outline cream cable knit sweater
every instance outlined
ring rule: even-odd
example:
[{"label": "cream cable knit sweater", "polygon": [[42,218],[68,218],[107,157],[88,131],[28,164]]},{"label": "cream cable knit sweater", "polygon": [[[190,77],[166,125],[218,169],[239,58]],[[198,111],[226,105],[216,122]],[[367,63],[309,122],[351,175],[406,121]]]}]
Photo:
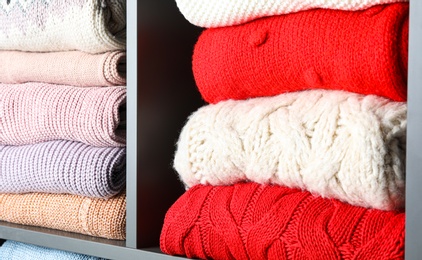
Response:
[{"label": "cream cable knit sweater", "polygon": [[395,102],[373,95],[366,96],[348,92],[336,91],[314,90],[310,91],[288,93],[273,97],[267,97],[238,101],[229,100],[205,106],[192,114],[182,131],[177,146],[173,165],[188,188],[196,184],[227,185],[243,181],[250,181],[298,187],[329,198],[336,198],[354,205],[389,210],[404,207],[404,176],[406,117],[406,103]]},{"label": "cream cable knit sweater", "polygon": [[195,25],[208,28],[230,26],[244,23],[259,18],[268,16],[285,14],[317,8],[322,8],[344,10],[353,11],[365,9],[375,5],[392,3],[397,2],[408,2],[408,0],[176,0],[177,6],[181,12],[189,22]]}]

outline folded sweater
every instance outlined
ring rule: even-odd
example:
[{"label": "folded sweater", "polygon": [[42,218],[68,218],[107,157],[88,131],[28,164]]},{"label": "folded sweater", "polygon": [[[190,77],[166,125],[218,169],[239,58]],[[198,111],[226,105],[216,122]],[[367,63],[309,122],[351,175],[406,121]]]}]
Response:
[{"label": "folded sweater", "polygon": [[160,238],[160,247],[164,253],[202,259],[289,259],[293,260],[302,259],[334,260],[345,259],[369,259],[373,260],[404,259],[405,213],[390,211],[370,210],[331,200],[313,196],[309,193],[280,186],[262,185],[254,183],[242,183],[229,186],[206,186],[198,185],[190,189],[173,204],[166,214]]},{"label": "folded sweater", "polygon": [[125,146],[125,130],[118,130],[119,120],[119,108],[126,103],[126,87],[97,87],[83,88],[65,85],[58,85],[42,83],[26,83],[22,84],[0,84],[0,145],[22,145],[61,139],[81,142],[95,146]]},{"label": "folded sweater", "polygon": [[27,193],[25,194],[0,194],[0,220],[18,224],[42,227],[84,234],[93,236],[119,240],[124,240],[126,235],[126,195],[123,193],[108,199],[91,198],[83,196],[64,194],[34,193]]},{"label": "folded sweater", "polygon": [[0,259],[5,260],[103,260],[103,258],[99,258],[91,256],[70,252],[38,246],[9,240],[6,240],[0,248]]},{"label": "folded sweater", "polygon": [[365,94],[373,94],[386,97],[396,101],[405,101],[407,97],[407,74],[409,10],[408,2],[376,6],[362,11],[344,11],[321,9],[315,9],[287,15],[282,15],[259,19],[243,25],[208,29],[203,32],[195,45],[193,57],[193,71],[197,86],[205,101],[213,103],[229,99],[244,99],[261,96],[270,96],[288,92],[309,89],[332,89],[343,90]]},{"label": "folded sweater", "polygon": [[24,0],[2,0],[0,3],[0,50],[15,50],[41,52],[45,52],[78,50],[91,53],[99,53],[114,50],[120,50],[125,49],[126,25],[126,1],[122,0],[74,0],[56,1],[34,0],[30,1]]},{"label": "folded sweater", "polygon": [[40,82],[79,86],[102,86],[125,85],[126,69],[126,53],[118,51],[99,54],[92,54],[76,51],[39,53],[12,51],[0,51],[0,82],[12,84],[30,82]]},{"label": "folded sweater", "polygon": [[0,193],[23,193],[34,192],[57,193],[67,193],[92,197],[107,198],[115,195],[121,192],[125,186],[126,174],[126,149],[118,147],[96,147],[77,142],[58,140],[29,145],[19,146],[0,146]]},{"label": "folded sweater", "polygon": [[193,24],[202,27],[220,27],[236,25],[248,22],[258,18],[276,15],[287,14],[312,9],[320,8],[355,11],[365,9],[375,5],[399,2],[408,2],[408,0],[323,0],[267,0],[263,1],[259,0],[176,0],[177,6],[186,19]]},{"label": "folded sweater", "polygon": [[387,210],[404,207],[405,163],[407,112],[406,102],[394,102],[378,96],[357,94],[349,92],[324,90],[310,90],[283,94],[275,96],[236,101],[230,100],[204,106],[192,114],[183,129],[177,144],[174,162],[174,166],[183,182],[189,187],[199,184],[228,185],[244,181],[252,181],[264,184],[269,183],[304,189],[328,198],[336,198],[354,205]]}]

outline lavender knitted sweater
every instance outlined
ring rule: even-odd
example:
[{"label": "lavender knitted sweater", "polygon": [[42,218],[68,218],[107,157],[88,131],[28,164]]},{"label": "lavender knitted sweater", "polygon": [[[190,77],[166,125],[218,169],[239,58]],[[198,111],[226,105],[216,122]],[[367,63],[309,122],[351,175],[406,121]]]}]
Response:
[{"label": "lavender knitted sweater", "polygon": [[62,140],[22,146],[0,146],[0,193],[21,193],[34,192],[57,193],[67,193],[91,197],[106,198],[117,194],[123,189],[125,184],[126,156],[126,149],[119,147],[94,147],[82,143]]}]

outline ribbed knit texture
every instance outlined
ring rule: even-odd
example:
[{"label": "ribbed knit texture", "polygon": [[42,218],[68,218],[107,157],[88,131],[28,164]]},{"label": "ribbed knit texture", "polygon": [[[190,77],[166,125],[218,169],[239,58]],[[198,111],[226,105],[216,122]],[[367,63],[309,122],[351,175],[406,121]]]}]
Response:
[{"label": "ribbed knit texture", "polygon": [[122,191],[124,187],[126,178],[126,149],[117,147],[96,147],[77,142],[60,140],[22,146],[0,146],[0,193],[20,193],[35,192],[58,193],[67,193],[85,196],[105,198],[113,196]]},{"label": "ribbed knit texture", "polygon": [[95,146],[125,146],[125,131],[116,130],[119,124],[119,109],[126,101],[126,87],[110,87],[104,88],[100,87],[84,88],[70,86],[41,83],[27,83],[23,84],[0,84],[0,145],[21,145],[61,139],[81,142]]},{"label": "ribbed knit texture", "polygon": [[264,184],[269,183],[301,188],[329,198],[336,198],[355,205],[386,210],[404,207],[405,163],[407,107],[405,102],[394,102],[384,98],[372,95],[362,95],[349,92],[324,90],[312,90],[282,94],[277,96],[236,101],[229,100],[205,106],[192,114],[182,131],[177,146],[174,162],[174,166],[184,183],[189,187],[197,184],[228,185],[247,180]]},{"label": "ribbed knit texture", "polygon": [[0,248],[0,259],[5,260],[104,260],[106,259],[86,255],[54,249],[23,243],[7,240],[3,244]]},{"label": "ribbed knit texture", "polygon": [[91,53],[99,53],[114,50],[120,50],[125,49],[126,25],[126,1],[122,0],[66,0],[56,1],[34,0],[30,1],[24,0],[0,0],[0,50],[14,50],[44,52],[78,50]]},{"label": "ribbed knit texture", "polygon": [[66,231],[74,232],[99,237],[121,240],[125,240],[126,216],[126,194],[121,194],[109,199],[101,199],[75,195],[65,194],[31,193],[24,194],[0,194],[0,220],[9,222],[19,224],[43,227]]},{"label": "ribbed knit texture", "polygon": [[0,51],[0,82],[12,84],[30,82],[39,82],[88,87],[97,86],[125,85],[126,69],[126,53],[117,51],[98,54],[91,54],[77,51],[61,52],[36,53],[12,51]]},{"label": "ribbed knit texture", "polygon": [[204,30],[195,46],[193,57],[193,72],[198,87],[203,97],[207,102],[214,103],[229,99],[244,99],[261,96],[269,96],[287,92],[309,89],[335,89],[367,94],[373,94],[386,97],[396,101],[405,101],[407,92],[408,24],[409,3],[398,3],[373,7],[363,11],[345,11],[318,9],[260,19],[242,25]]},{"label": "ribbed knit texture", "polygon": [[312,9],[319,8],[343,10],[355,11],[365,9],[375,5],[399,2],[408,2],[408,0],[318,0],[229,0],[176,0],[177,6],[186,19],[193,24],[202,27],[221,27],[241,24],[258,18],[276,15],[287,14]]},{"label": "ribbed knit texture", "polygon": [[324,260],[354,259],[369,260],[404,259],[405,214],[389,211],[370,210],[337,201],[312,196],[309,192],[303,192],[280,186],[267,186],[254,183],[245,183],[220,187],[199,185],[190,189],[178,199],[166,214],[160,240],[160,247],[163,252],[173,255],[184,255],[191,258],[210,259],[278,259],[303,260],[307,259]]}]

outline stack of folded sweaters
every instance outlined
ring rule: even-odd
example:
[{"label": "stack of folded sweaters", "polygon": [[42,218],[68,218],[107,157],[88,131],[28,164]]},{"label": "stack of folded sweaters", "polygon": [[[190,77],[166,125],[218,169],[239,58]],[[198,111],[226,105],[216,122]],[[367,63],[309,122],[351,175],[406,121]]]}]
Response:
[{"label": "stack of folded sweaters", "polygon": [[160,247],[164,253],[205,259],[404,259],[406,113],[409,4],[404,1],[390,0],[314,1],[272,0],[268,1],[250,0],[175,0],[181,12],[193,24],[206,28],[195,45],[192,65],[197,86],[204,100],[210,103],[192,114],[183,128],[176,149],[174,167],[187,190],[167,212],[161,234]]},{"label": "stack of folded sweaters", "polygon": [[15,223],[75,232],[98,237],[121,240],[125,239],[126,212],[125,178],[126,166],[125,106],[126,98],[125,76],[126,66],[125,42],[126,32],[126,2],[122,0],[82,0],[74,1],[15,0],[0,2],[0,220]]}]

